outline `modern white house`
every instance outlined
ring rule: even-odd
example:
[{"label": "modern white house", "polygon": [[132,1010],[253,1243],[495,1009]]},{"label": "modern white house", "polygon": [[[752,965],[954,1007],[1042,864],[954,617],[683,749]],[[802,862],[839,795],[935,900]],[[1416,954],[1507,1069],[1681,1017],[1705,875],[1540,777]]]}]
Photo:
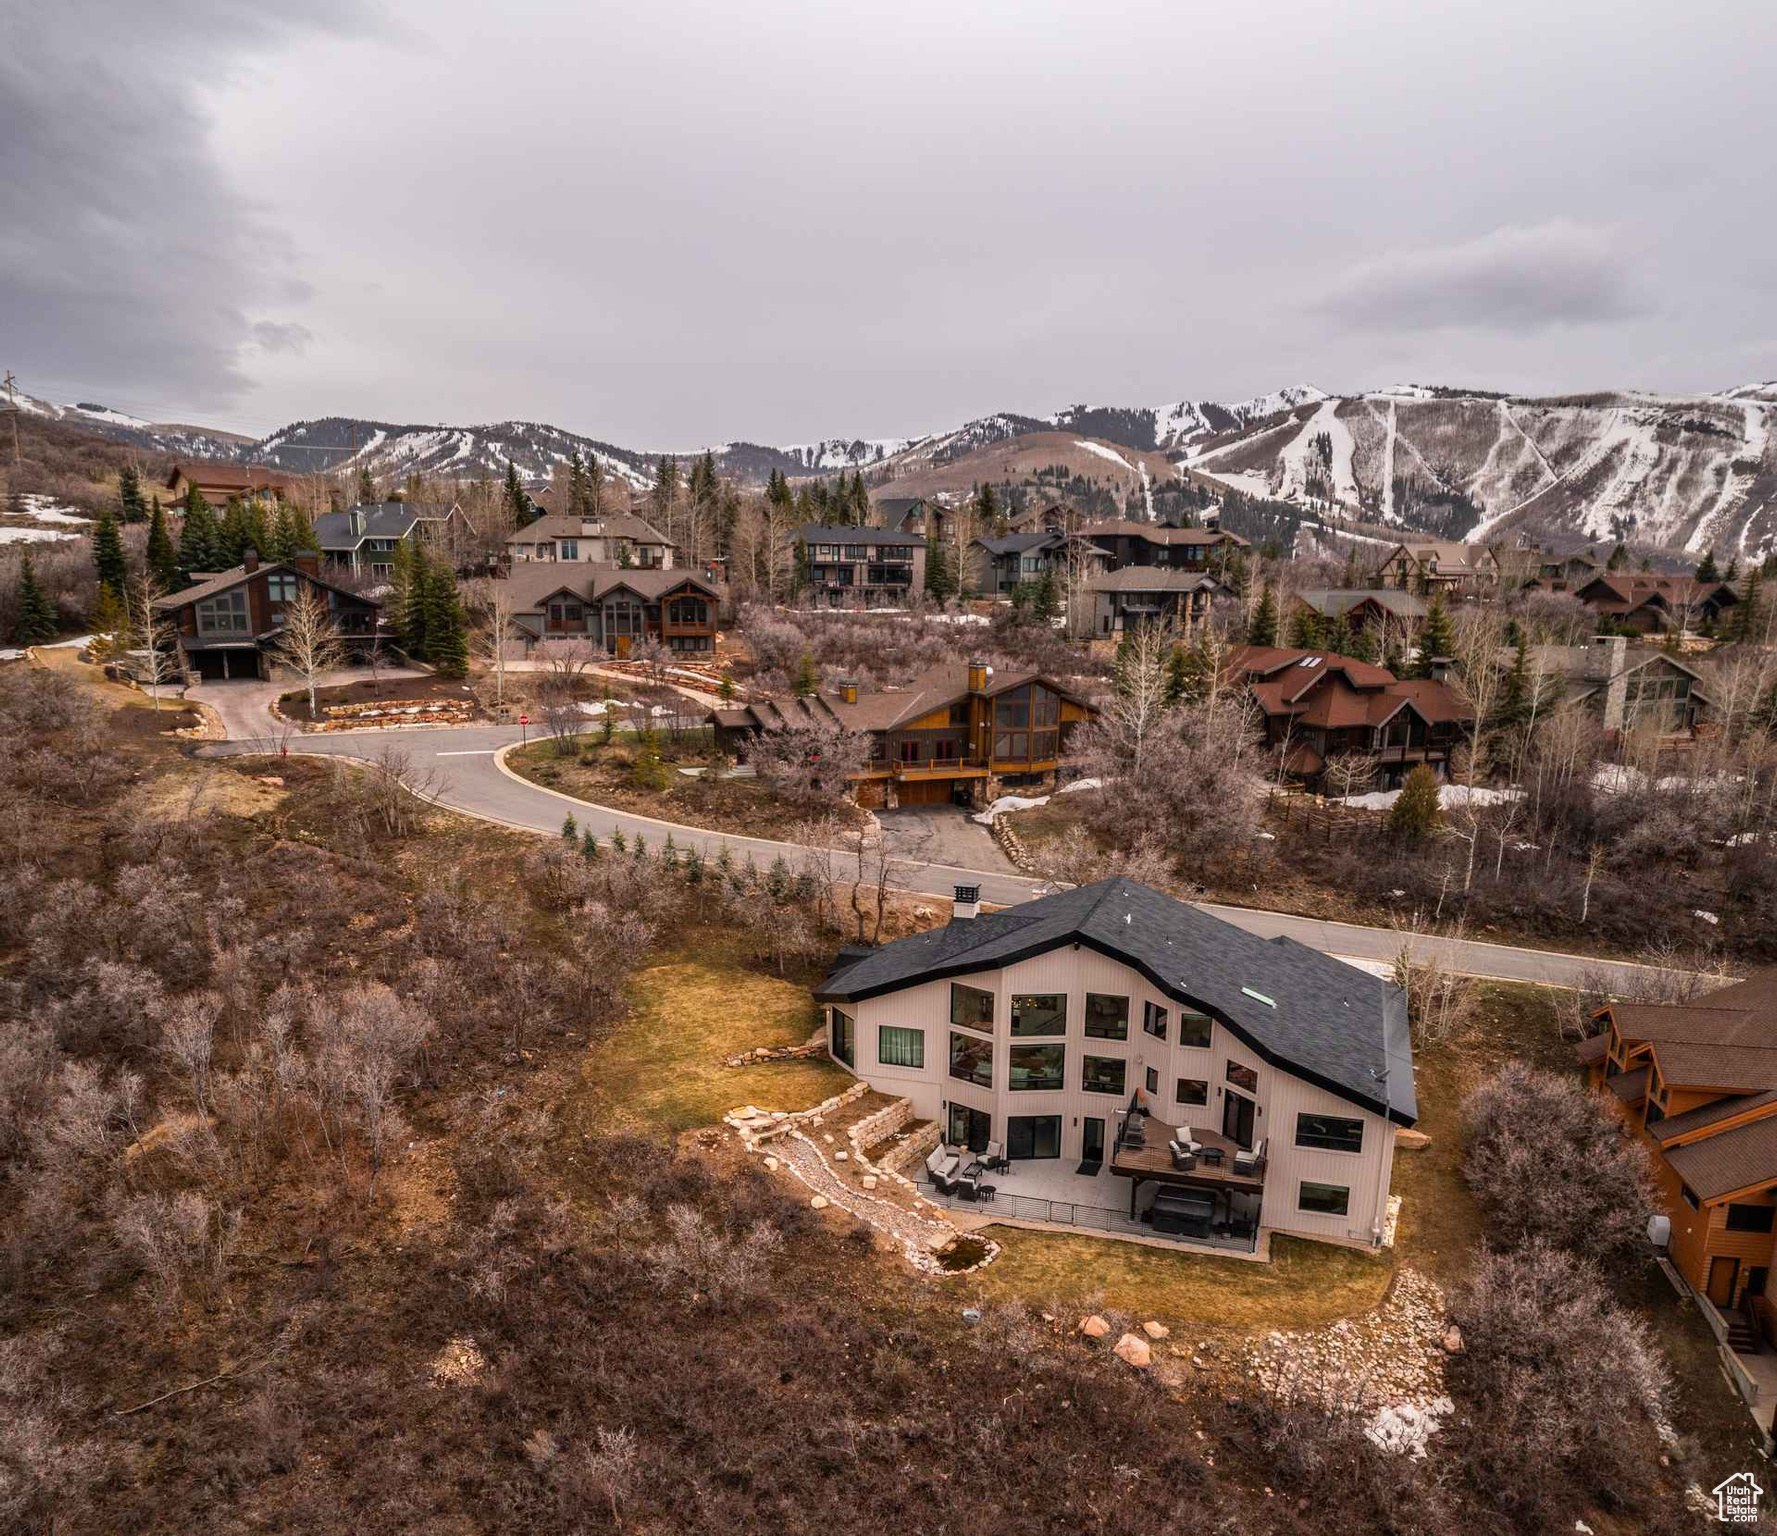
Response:
[{"label": "modern white house", "polygon": [[1373,1245],[1382,1241],[1397,1130],[1417,1120],[1405,996],[1375,976],[1287,939],[1265,940],[1134,881],[1111,879],[982,916],[972,888],[962,887],[949,925],[876,949],[846,949],[816,995],[827,1006],[831,1057],[881,1092],[909,1098],[918,1117],[935,1120],[958,1165],[950,1181],[946,1154],[932,1159],[940,1193],[1021,1203],[1006,1213],[1115,1231],[1155,1232],[1252,1247],[1263,1230]]}]

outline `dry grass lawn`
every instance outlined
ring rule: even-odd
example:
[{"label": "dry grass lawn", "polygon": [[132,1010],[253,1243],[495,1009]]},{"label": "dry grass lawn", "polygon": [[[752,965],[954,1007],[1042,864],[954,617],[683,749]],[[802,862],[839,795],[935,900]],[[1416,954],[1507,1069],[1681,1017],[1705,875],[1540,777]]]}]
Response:
[{"label": "dry grass lawn", "polygon": [[1357,1250],[1288,1237],[1274,1237],[1270,1264],[1153,1247],[1111,1239],[1056,1234],[996,1226],[987,1233],[1004,1248],[997,1262],[964,1282],[972,1299],[990,1301],[1015,1299],[1077,1312],[1101,1305],[1176,1325],[1229,1334],[1321,1325],[1367,1310],[1381,1301],[1393,1269],[1385,1259]]},{"label": "dry grass lawn", "polygon": [[748,1103],[775,1110],[807,1107],[853,1082],[849,1075],[823,1057],[729,1068],[724,1058],[752,1047],[801,1043],[819,1023],[806,980],[779,979],[742,966],[724,943],[725,934],[695,934],[684,947],[634,974],[627,990],[633,1013],[590,1051],[583,1074],[597,1098],[601,1118],[611,1130],[677,1132],[717,1122],[727,1109]]}]

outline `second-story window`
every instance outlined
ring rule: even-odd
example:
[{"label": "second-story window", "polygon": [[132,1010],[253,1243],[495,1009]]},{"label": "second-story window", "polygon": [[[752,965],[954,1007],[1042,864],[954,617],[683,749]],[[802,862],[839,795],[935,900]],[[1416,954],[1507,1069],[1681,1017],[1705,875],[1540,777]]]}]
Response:
[{"label": "second-story window", "polygon": [[237,589],[202,600],[196,605],[199,634],[246,634],[249,630],[247,595],[244,589]]},{"label": "second-story window", "polygon": [[267,577],[268,600],[275,605],[295,602],[297,589],[297,579],[294,575],[286,573],[278,573]]}]

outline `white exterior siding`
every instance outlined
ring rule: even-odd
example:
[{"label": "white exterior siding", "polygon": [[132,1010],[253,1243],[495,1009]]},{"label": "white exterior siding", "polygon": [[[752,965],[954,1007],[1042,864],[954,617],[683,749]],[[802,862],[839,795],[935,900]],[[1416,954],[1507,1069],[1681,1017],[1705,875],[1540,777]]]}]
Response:
[{"label": "white exterior siding", "polygon": [[[1206,1049],[1179,1045],[1179,1003],[1155,990],[1138,971],[1082,945],[1066,944],[1011,966],[920,984],[851,1004],[834,1005],[856,1019],[856,1073],[881,1091],[908,1097],[919,1117],[936,1120],[947,1136],[947,1105],[960,1104],[991,1114],[991,1140],[1005,1144],[1009,1116],[1061,1116],[1061,1161],[1080,1159],[1085,1117],[1105,1121],[1106,1159],[1130,1093],[1142,1088],[1146,1105],[1166,1126],[1193,1125],[1221,1133],[1230,1085],[1227,1072],[1230,1061],[1257,1073],[1252,1141],[1265,1140],[1268,1161],[1261,1221],[1265,1227],[1311,1236],[1370,1241],[1385,1208],[1392,1165],[1393,1128],[1385,1118],[1268,1064],[1217,1021]],[[995,994],[991,1087],[949,1076],[952,981]],[[1010,1088],[1009,1056],[1014,1044],[1062,1043],[1066,1048],[1062,1088],[1057,1091],[1023,1091]],[[1336,1115],[1363,1122],[1363,1151],[1348,1153],[1295,1147],[1296,1116],[1304,1112]],[[1065,1035],[1011,1037],[1012,997],[1057,992],[1067,997]],[[1127,1039],[1118,1041],[1085,1035],[1085,997],[1090,992],[1129,998]],[[885,1025],[924,1031],[924,1068],[882,1065],[878,1031]],[[1299,1188],[1304,1180],[1349,1188],[1349,1211],[1339,1216],[1299,1211]],[[1118,1058],[1127,1063],[1121,1094],[1089,1092],[1082,1087],[1083,1056]],[[1205,1106],[1180,1106],[1175,1095],[1179,1078],[1200,1079],[1208,1084]],[[1167,1009],[1167,1039],[1161,1042],[1142,1028],[1146,1003]],[[1151,1067],[1157,1075],[1157,1091],[1146,1092],[1145,1073]],[[957,1032],[986,1042],[986,1032],[958,1028]]]}]

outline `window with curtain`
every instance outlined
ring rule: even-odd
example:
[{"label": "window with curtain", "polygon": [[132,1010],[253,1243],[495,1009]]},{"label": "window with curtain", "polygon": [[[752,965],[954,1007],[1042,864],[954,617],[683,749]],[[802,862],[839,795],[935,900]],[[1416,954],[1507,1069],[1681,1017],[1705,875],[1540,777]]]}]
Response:
[{"label": "window with curtain", "polygon": [[1295,1143],[1297,1147],[1356,1153],[1361,1152],[1363,1144],[1363,1123],[1361,1119],[1300,1112],[1297,1117]]},{"label": "window with curtain", "polygon": [[913,1068],[924,1068],[924,1033],[922,1029],[893,1026],[881,1026],[879,1030],[879,1060],[883,1065]]},{"label": "window with curtain", "polygon": [[1143,1027],[1145,1032],[1163,1041],[1167,1038],[1168,1024],[1168,1010],[1147,1001],[1144,1005]]}]

